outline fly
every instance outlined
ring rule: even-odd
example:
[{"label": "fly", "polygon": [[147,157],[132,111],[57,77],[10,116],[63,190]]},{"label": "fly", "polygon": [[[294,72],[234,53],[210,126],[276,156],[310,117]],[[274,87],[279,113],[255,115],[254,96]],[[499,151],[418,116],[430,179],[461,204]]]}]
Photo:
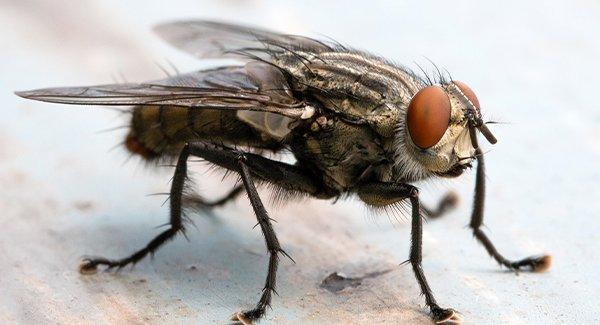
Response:
[{"label": "fly", "polygon": [[[208,208],[224,204],[243,192],[247,193],[265,240],[269,255],[268,272],[260,300],[253,309],[236,313],[231,320],[248,324],[263,317],[275,290],[279,256],[291,257],[281,247],[268,214],[256,189],[255,181],[270,183],[281,195],[306,195],[321,199],[336,199],[345,194],[354,194],[367,205],[382,208],[403,204],[411,205],[411,245],[409,259],[433,321],[438,322],[461,322],[461,317],[454,309],[439,307],[422,269],[422,210],[434,218],[453,207],[457,197],[447,195],[434,211],[420,205],[418,188],[411,184],[420,180],[459,176],[477,160],[473,209],[470,226],[476,238],[499,264],[511,270],[543,271],[549,268],[552,258],[548,255],[534,256],[515,261],[507,259],[499,253],[482,229],[485,188],[484,155],[478,144],[477,132],[494,145],[496,139],[483,121],[479,101],[472,89],[464,83],[438,73],[437,77],[422,76],[382,58],[333,43],[294,35],[287,35],[245,26],[207,21],[184,21],[157,25],[155,32],[172,45],[199,58],[235,58],[240,64],[182,74],[156,81],[77,87],[54,88],[17,92],[23,98],[56,103],[88,105],[132,106],[131,126],[124,147],[148,161],[170,160],[176,163],[170,194],[170,227],[132,255],[121,259],[91,258],[84,260],[79,268],[82,273],[94,273],[99,265],[111,269],[136,263],[185,230],[181,211],[186,205],[193,204]],[[222,199],[210,202],[183,194],[187,172],[187,162],[190,157],[198,157],[226,170],[239,174],[242,182]],[[297,163],[290,164],[268,158],[260,152],[276,152],[290,151]]]}]

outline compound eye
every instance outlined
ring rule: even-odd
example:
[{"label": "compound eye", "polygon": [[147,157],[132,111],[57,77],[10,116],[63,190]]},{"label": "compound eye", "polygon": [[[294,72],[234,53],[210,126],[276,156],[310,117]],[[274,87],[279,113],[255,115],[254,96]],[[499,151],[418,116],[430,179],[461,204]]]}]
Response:
[{"label": "compound eye", "polygon": [[409,105],[407,115],[407,126],[413,143],[423,150],[433,146],[438,143],[448,128],[451,112],[451,106],[449,97],[441,87],[437,86],[429,86],[419,91],[412,99]]},{"label": "compound eye", "polygon": [[458,81],[453,81],[453,82],[469,100],[479,111],[480,109],[480,104],[477,97],[471,88],[466,85],[465,83]]}]

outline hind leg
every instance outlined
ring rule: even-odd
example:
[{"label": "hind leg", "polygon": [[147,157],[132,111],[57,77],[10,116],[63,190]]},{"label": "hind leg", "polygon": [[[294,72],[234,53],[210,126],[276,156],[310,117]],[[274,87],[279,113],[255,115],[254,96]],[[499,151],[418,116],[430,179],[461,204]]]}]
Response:
[{"label": "hind leg", "polygon": [[139,250],[127,257],[119,259],[108,259],[103,257],[87,258],[83,260],[80,266],[80,272],[84,274],[95,273],[99,265],[105,266],[109,269],[116,268],[121,268],[129,264],[135,264],[149,254],[153,254],[157,249],[167,241],[175,237],[180,232],[184,232],[185,229],[182,220],[182,201],[184,185],[187,175],[187,160],[189,156],[189,150],[187,146],[181,152],[178,159],[173,178],[170,191],[170,215],[169,228],[158,235],[143,248]]}]

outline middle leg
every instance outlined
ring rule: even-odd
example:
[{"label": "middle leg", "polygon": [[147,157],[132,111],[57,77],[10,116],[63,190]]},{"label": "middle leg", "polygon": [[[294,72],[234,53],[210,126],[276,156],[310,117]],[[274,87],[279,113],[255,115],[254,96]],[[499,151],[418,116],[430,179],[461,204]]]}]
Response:
[{"label": "middle leg", "polygon": [[190,196],[184,197],[184,204],[193,208],[196,208],[200,210],[210,211],[214,208],[220,207],[237,198],[244,191],[244,187],[241,185],[236,185],[233,189],[221,198],[212,201],[208,201],[201,196],[197,195]]},{"label": "middle leg", "polygon": [[268,271],[265,283],[260,300],[254,308],[250,310],[236,313],[232,318],[232,320],[244,323],[251,323],[264,315],[267,307],[271,304],[272,295],[275,291],[276,277],[279,259],[279,253],[287,255],[282,249],[278,240],[267,212],[262,203],[250,174],[249,168],[245,165],[243,156],[241,156],[239,162],[241,175],[243,183],[263,234],[269,255]]},{"label": "middle leg", "polygon": [[276,283],[276,275],[279,259],[279,254],[289,257],[282,249],[275,233],[272,223],[256,189],[254,178],[280,186],[284,190],[319,195],[318,184],[313,179],[295,166],[268,159],[258,155],[242,152],[208,143],[192,143],[190,147],[190,154],[204,159],[212,163],[236,172],[240,174],[242,182],[254,211],[261,229],[269,255],[268,270],[267,275],[260,299],[253,309],[236,313],[231,320],[249,324],[265,315],[266,309],[270,306]]}]

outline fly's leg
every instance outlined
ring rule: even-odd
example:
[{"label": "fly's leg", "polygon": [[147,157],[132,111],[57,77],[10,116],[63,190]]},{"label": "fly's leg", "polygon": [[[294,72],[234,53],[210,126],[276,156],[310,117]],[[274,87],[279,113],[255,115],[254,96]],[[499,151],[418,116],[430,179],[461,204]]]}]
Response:
[{"label": "fly's leg", "polygon": [[319,187],[316,181],[295,166],[272,160],[254,154],[241,152],[228,148],[209,143],[201,142],[189,144],[190,155],[199,157],[216,165],[240,173],[243,185],[247,193],[263,235],[269,255],[268,271],[261,297],[254,309],[237,313],[233,316],[232,320],[248,324],[262,317],[271,303],[272,296],[275,291],[276,275],[279,259],[279,253],[289,257],[282,249],[277,238],[269,217],[262,203],[254,184],[254,179],[269,182],[285,190],[305,193],[318,196],[325,195],[319,193]]},{"label": "fly's leg", "polygon": [[462,320],[456,311],[452,309],[446,309],[439,307],[428,284],[423,271],[422,266],[422,219],[419,210],[419,203],[418,190],[413,187],[410,191],[410,200],[412,208],[411,235],[411,244],[409,260],[412,266],[416,278],[422,293],[425,297],[426,303],[430,308],[432,317],[436,323],[455,322],[461,322]]},{"label": "fly's leg", "polygon": [[416,278],[422,293],[425,297],[426,305],[430,308],[431,316],[436,323],[458,323],[463,320],[455,310],[442,308],[437,304],[432,291],[428,284],[422,268],[422,225],[423,221],[420,213],[419,194],[417,187],[407,184],[383,183],[368,183],[359,187],[358,194],[361,199],[368,204],[379,206],[394,204],[407,198],[410,200],[412,213],[411,222],[411,245],[409,258],[408,262],[411,264]]},{"label": "fly's leg", "polygon": [[201,210],[205,210],[209,211],[214,208],[222,206],[235,199],[244,191],[244,187],[241,185],[237,185],[227,194],[221,198],[213,201],[208,201],[202,197],[197,195],[186,197],[184,199],[184,204],[193,207],[195,207]]},{"label": "fly's leg", "polygon": [[269,255],[268,271],[264,287],[263,286],[261,298],[254,309],[238,313],[233,316],[232,320],[244,323],[251,323],[264,315],[267,307],[271,304],[272,295],[275,291],[276,279],[276,275],[279,259],[279,253],[288,256],[281,248],[266,210],[262,203],[250,174],[249,168],[245,165],[243,155],[240,158],[240,172],[245,188],[263,234]]},{"label": "fly's leg", "polygon": [[109,259],[101,257],[95,258],[85,258],[80,265],[80,272],[86,274],[93,273],[97,270],[97,266],[102,265],[107,266],[107,269],[117,268],[121,268],[129,264],[135,264],[149,254],[153,254],[162,244],[171,239],[179,232],[184,232],[184,226],[182,220],[182,200],[184,185],[187,175],[187,160],[189,156],[189,150],[187,146],[181,151],[178,159],[173,178],[170,191],[170,217],[169,228],[158,235],[143,248],[134,253],[128,257],[120,259]]},{"label": "fly's leg", "polygon": [[485,194],[485,167],[482,150],[477,147],[476,154],[478,162],[476,176],[476,181],[473,208],[470,225],[476,238],[485,248],[490,255],[500,264],[514,271],[527,270],[537,272],[543,272],[549,268],[552,260],[550,255],[541,255],[528,257],[517,261],[512,261],[507,259],[499,253],[491,241],[484,232],[480,229],[483,222],[483,217]]},{"label": "fly's leg", "polygon": [[441,217],[447,213],[451,211],[457,206],[459,201],[459,197],[456,192],[450,191],[438,202],[437,206],[433,209],[424,205],[421,205],[421,208],[429,220],[430,219],[436,219]]}]

